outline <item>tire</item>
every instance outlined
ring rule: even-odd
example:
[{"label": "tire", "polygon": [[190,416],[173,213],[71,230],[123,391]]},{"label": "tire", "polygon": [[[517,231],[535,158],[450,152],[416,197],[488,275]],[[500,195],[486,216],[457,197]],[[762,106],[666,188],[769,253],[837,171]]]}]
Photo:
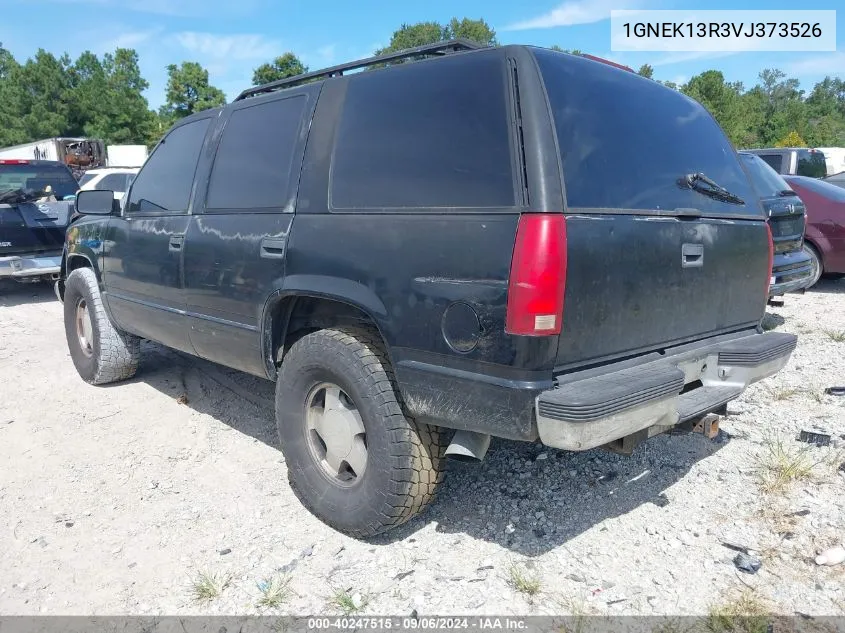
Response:
[{"label": "tire", "polygon": [[[65,283],[64,306],[64,318],[66,337],[71,357],[79,375],[90,384],[99,385],[128,379],[135,375],[140,360],[140,340],[137,336],[118,330],[111,322],[104,309],[96,276],[92,269],[84,267],[72,271]],[[86,312],[89,320],[86,330],[84,314],[80,315],[81,308]]]},{"label": "tire", "polygon": [[[291,487],[303,505],[319,519],[336,530],[356,538],[372,537],[404,523],[424,510],[431,501],[443,477],[445,444],[437,427],[417,423],[405,415],[389,361],[377,333],[366,328],[339,327],[312,332],[296,342],[285,356],[278,376],[276,390],[276,420]],[[339,420],[352,420],[363,427],[363,433],[352,438],[355,447],[364,444],[366,461],[352,459],[355,448],[348,453],[349,463],[336,474],[330,466],[329,448],[331,441],[325,443],[310,421],[325,419],[331,392],[335,387],[341,392],[333,401],[341,404],[333,411],[342,411],[341,417],[330,420],[331,429],[340,428]],[[320,399],[321,388],[323,392],[321,414]]]},{"label": "tire", "polygon": [[805,243],[803,247],[804,252],[810,257],[813,267],[813,271],[810,283],[805,287],[808,289],[814,286],[819,280],[823,272],[823,266],[822,261],[816,249],[812,246],[806,243]]}]

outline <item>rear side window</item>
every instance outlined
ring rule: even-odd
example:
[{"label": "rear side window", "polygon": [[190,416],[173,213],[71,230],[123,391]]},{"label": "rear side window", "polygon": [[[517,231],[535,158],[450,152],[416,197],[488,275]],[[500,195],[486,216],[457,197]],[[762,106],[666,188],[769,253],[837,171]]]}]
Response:
[{"label": "rear side window", "polygon": [[256,105],[234,111],[225,126],[211,173],[207,203],[207,209],[247,209],[278,208],[285,205],[290,194],[289,185],[292,165],[306,100],[304,95]]},{"label": "rear side window", "polygon": [[776,171],[779,173],[782,173],[783,158],[783,154],[758,154],[759,157]]},{"label": "rear side window", "polygon": [[[730,143],[714,120],[702,106],[680,93],[629,72],[576,56],[536,49],[534,53],[540,66],[553,114],[561,155],[567,202],[571,209],[654,211],[672,211],[678,208],[695,208],[703,214],[726,215],[762,215],[760,205]],[[745,201],[741,206],[717,200],[678,185],[685,175],[700,172]]]},{"label": "rear side window", "polygon": [[788,191],[790,188],[788,184],[780,175],[758,156],[751,154],[741,153],[740,157],[744,164],[755,189],[761,197],[770,197],[778,195],[781,191]]},{"label": "rear side window", "polygon": [[210,119],[206,118],[182,125],[172,130],[156,148],[136,177],[127,207],[128,213],[171,214],[187,213],[196,168]]},{"label": "rear side window", "polygon": [[108,190],[116,192],[125,192],[126,178],[125,174],[110,174],[106,176],[96,184],[95,188],[99,190]]},{"label": "rear side window", "polygon": [[796,153],[798,154],[797,175],[819,178],[826,176],[827,170],[825,156],[821,151],[810,151],[805,149],[801,149]]},{"label": "rear side window", "polygon": [[361,73],[350,78],[338,131],[332,165],[331,206],[336,209],[371,208],[467,208],[513,207],[515,203],[514,180],[511,167],[510,128],[507,111],[504,61],[496,55],[470,53],[435,61],[414,63],[400,68]]}]

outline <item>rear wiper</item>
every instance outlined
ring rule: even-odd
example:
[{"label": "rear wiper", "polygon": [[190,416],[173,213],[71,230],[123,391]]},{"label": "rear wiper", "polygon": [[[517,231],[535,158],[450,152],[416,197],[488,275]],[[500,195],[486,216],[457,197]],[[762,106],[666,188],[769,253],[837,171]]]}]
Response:
[{"label": "rear wiper", "polygon": [[744,205],[745,201],[706,176],[705,174],[700,172],[687,174],[679,180],[679,185],[688,188],[715,199],[733,204]]}]

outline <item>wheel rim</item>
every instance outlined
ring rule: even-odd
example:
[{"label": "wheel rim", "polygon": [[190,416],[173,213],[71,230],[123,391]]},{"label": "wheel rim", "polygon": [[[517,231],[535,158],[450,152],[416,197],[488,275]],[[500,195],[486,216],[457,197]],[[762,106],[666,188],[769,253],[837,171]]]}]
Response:
[{"label": "wheel rim", "polygon": [[320,466],[325,475],[341,486],[353,486],[362,478],[367,466],[367,449],[365,428],[359,411],[353,400],[339,387],[332,383],[321,383],[312,389],[307,399],[306,420],[306,430],[307,442],[313,458]]},{"label": "wheel rim", "polygon": [[77,336],[80,348],[85,355],[89,357],[93,356],[93,327],[90,313],[87,306],[87,303],[84,298],[80,298],[77,303],[76,308],[76,316],[75,320]]}]

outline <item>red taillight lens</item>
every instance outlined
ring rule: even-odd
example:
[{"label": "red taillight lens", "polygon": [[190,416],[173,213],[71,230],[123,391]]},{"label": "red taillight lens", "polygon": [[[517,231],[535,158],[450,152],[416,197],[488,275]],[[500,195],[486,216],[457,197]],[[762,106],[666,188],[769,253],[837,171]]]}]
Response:
[{"label": "red taillight lens", "polygon": [[766,224],[768,239],[768,271],[766,289],[766,301],[768,301],[769,292],[773,279],[773,272],[772,272],[774,252],[774,244],[770,224]]},{"label": "red taillight lens", "polygon": [[565,217],[561,214],[544,213],[540,214],[523,214],[519,219],[510,273],[505,330],[509,334],[535,336],[560,334],[562,325],[567,264],[566,231]]},{"label": "red taillight lens", "polygon": [[0,159],[0,164],[9,164],[22,165],[29,164],[30,160],[20,159]]}]

